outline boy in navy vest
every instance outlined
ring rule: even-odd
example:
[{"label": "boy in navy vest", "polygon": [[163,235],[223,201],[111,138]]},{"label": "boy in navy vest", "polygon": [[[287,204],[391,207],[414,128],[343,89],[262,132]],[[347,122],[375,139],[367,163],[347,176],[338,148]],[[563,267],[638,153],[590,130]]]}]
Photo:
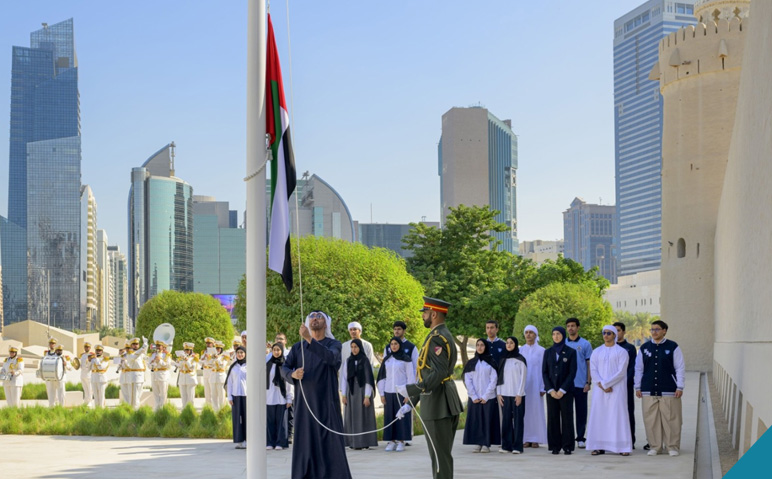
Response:
[{"label": "boy in navy vest", "polygon": [[637,398],[643,398],[643,418],[650,449],[647,455],[654,456],[667,448],[670,456],[678,456],[680,451],[680,442],[682,422],[682,410],[681,397],[683,393],[685,366],[683,355],[677,343],[665,338],[669,326],[663,321],[659,320],[653,322],[650,330],[652,339],[641,346],[636,360],[634,385]]}]

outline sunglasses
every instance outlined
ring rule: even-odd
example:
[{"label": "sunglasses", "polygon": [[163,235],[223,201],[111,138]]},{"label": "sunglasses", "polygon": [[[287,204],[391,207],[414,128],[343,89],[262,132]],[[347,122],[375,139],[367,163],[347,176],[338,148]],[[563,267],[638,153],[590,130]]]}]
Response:
[{"label": "sunglasses", "polygon": [[617,334],[610,331],[603,331],[603,333],[601,333],[605,336],[606,335],[615,335]]}]

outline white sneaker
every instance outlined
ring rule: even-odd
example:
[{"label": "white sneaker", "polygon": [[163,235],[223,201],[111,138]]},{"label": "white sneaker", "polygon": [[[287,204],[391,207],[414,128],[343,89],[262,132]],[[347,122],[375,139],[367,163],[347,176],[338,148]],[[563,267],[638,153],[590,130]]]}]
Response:
[{"label": "white sneaker", "polygon": [[490,453],[490,447],[486,446],[482,446],[480,452],[483,453]]},{"label": "white sneaker", "polygon": [[512,452],[513,454],[517,454],[517,455],[521,454],[521,452],[517,450],[513,450]]},{"label": "white sneaker", "polygon": [[266,446],[266,450],[272,450],[275,449],[271,446]]},{"label": "white sneaker", "polygon": [[398,442],[395,450],[397,452],[403,452],[405,448],[404,442]]},{"label": "white sneaker", "polygon": [[679,456],[680,452],[677,450],[670,450],[669,453],[669,455],[675,457],[675,456]]},{"label": "white sneaker", "polygon": [[501,453],[505,454],[511,452],[509,451],[508,451],[502,448],[501,448],[497,451],[500,453]]},{"label": "white sneaker", "polygon": [[658,453],[656,449],[650,449],[647,454],[649,456],[656,456]]},{"label": "white sneaker", "polygon": [[390,452],[390,451],[394,451],[396,445],[395,444],[393,441],[389,441],[391,442],[388,442],[385,448],[385,451]]},{"label": "white sneaker", "polygon": [[585,449],[584,448],[586,447],[586,443],[583,441],[578,441],[577,446],[579,448]]},{"label": "white sneaker", "polygon": [[280,446],[277,446],[273,449],[278,450],[282,450],[284,449]]},{"label": "white sneaker", "polygon": [[481,452],[482,446],[478,445],[479,446],[475,446],[472,452],[474,453],[478,453]]}]

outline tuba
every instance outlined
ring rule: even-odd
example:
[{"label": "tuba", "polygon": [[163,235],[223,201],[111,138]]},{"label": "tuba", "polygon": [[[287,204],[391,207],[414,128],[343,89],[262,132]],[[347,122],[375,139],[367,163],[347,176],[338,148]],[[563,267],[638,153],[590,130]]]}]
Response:
[{"label": "tuba", "polygon": [[162,341],[171,349],[174,340],[175,334],[175,328],[171,324],[167,323],[163,323],[157,327],[154,331],[153,337],[153,341]]}]

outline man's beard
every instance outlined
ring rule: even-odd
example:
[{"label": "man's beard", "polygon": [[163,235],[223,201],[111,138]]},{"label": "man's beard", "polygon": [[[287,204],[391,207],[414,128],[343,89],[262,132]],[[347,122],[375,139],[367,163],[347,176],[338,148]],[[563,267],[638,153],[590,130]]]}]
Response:
[{"label": "man's beard", "polygon": [[322,331],[326,329],[326,323],[324,322],[314,322],[310,323],[310,329],[313,331]]},{"label": "man's beard", "polygon": [[424,326],[427,328],[428,328],[431,326],[432,322],[431,316],[426,317],[428,318],[423,319]]}]

